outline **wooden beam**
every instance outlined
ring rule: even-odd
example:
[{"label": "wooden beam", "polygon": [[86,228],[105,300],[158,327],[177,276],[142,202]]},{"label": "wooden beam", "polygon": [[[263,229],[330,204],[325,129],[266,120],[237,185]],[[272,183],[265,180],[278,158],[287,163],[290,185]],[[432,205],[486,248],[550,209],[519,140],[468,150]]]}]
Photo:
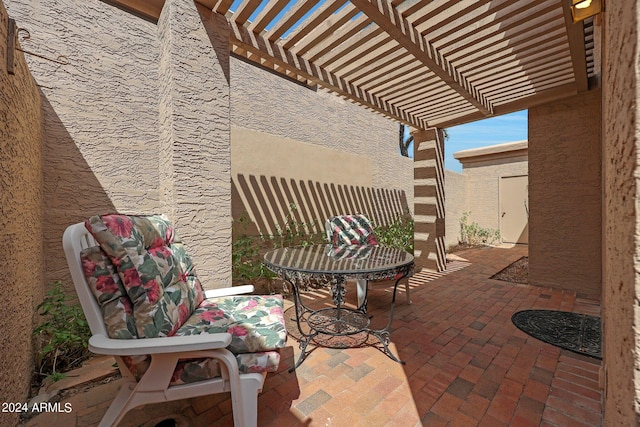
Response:
[{"label": "wooden beam", "polygon": [[262,10],[257,16],[254,21],[249,24],[248,27],[252,32],[258,33],[262,32],[266,27],[284,8],[289,2],[289,0],[269,0],[269,1]]},{"label": "wooden beam", "polygon": [[323,3],[320,7],[315,10],[311,16],[310,16],[294,30],[281,42],[284,48],[289,49],[296,45],[301,40],[314,29],[324,25],[325,20],[330,17],[335,12],[344,4],[344,0],[331,0]]},{"label": "wooden beam", "polygon": [[357,7],[376,24],[432,71],[482,113],[488,116],[494,113],[491,104],[446,58],[419,33],[414,26],[410,23],[386,0],[350,0]]},{"label": "wooden beam", "polygon": [[111,4],[154,22],[158,21],[160,14],[164,5],[165,0],[104,0],[106,3]]},{"label": "wooden beam", "polygon": [[285,15],[264,35],[269,41],[274,42],[276,41],[310,10],[312,9],[319,0],[298,0],[293,6],[289,8]]},{"label": "wooden beam", "polygon": [[421,129],[425,129],[429,127],[425,121],[406,113],[385,101],[302,57],[296,55],[285,49],[280,45],[271,41],[267,38],[252,32],[230,20],[229,22],[231,43],[255,55],[263,57],[269,60],[275,65],[320,85],[338,94],[402,123]]},{"label": "wooden beam", "polygon": [[[522,110],[567,98],[577,94],[575,82],[559,86],[502,105],[496,105],[494,109],[494,116],[506,114]],[[486,118],[480,112],[475,112],[470,114],[461,116],[444,118],[441,120],[435,120],[429,124],[433,127],[446,128],[479,120]]]},{"label": "wooden beam", "polygon": [[292,46],[290,50],[299,55],[303,55],[317,45],[325,41],[325,39],[340,29],[360,12],[351,4],[349,2],[344,8],[334,15],[329,17],[320,25],[310,31],[296,46]]},{"label": "wooden beam", "polygon": [[588,83],[584,27],[582,20],[574,24],[571,13],[569,1],[563,1],[563,7],[564,19],[568,38],[575,79],[578,92],[588,91],[589,88]]},{"label": "wooden beam", "polygon": [[262,0],[244,0],[238,7],[233,16],[233,20],[239,25],[243,25],[250,17],[260,4]]}]

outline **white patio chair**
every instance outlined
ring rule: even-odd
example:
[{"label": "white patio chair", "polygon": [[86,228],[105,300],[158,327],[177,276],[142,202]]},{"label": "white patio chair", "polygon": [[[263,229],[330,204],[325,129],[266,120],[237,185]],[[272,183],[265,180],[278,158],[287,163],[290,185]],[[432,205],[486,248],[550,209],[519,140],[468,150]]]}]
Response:
[{"label": "white patio chair", "polygon": [[[254,357],[253,353],[238,355],[228,349],[233,337],[231,333],[209,333],[191,330],[191,334],[133,339],[121,339],[110,337],[114,335],[113,325],[107,325],[103,298],[97,299],[95,292],[90,286],[86,277],[87,266],[82,264],[94,262],[81,258],[81,253],[95,249],[98,244],[86,228],[85,223],[79,223],[68,227],[64,233],[63,240],[64,251],[79,300],[89,324],[92,335],[89,341],[89,350],[97,354],[113,355],[117,362],[124,381],[119,392],[98,426],[104,427],[118,424],[129,410],[137,406],[225,392],[231,392],[234,425],[239,426],[257,426],[257,395],[262,389],[267,371],[274,371],[280,361],[277,354],[277,361],[260,372],[241,373],[244,366],[239,366],[240,356]],[[217,375],[207,379],[173,385],[179,359],[196,359],[201,363],[204,358],[207,363],[211,362],[219,368]],[[235,297],[229,296],[253,292],[253,286],[236,287],[206,291],[206,299],[201,307],[220,301],[250,299],[263,298],[257,296]],[[130,360],[145,357],[149,359],[146,371],[132,371]],[[264,354],[273,358],[272,352],[260,353],[264,360]],[[283,328],[285,319],[278,320]],[[282,342],[276,347],[283,347]],[[207,311],[206,307],[198,309]],[[278,325],[278,333],[282,333]],[[128,335],[121,331],[117,333]]]}]

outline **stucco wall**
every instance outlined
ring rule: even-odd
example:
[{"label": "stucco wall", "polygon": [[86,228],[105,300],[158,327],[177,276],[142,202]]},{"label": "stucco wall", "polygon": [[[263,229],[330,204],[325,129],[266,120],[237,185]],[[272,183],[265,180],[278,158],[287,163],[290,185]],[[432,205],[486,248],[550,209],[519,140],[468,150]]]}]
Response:
[{"label": "stucco wall", "polygon": [[[409,206],[413,206],[413,163],[411,159],[400,156],[398,149],[398,124],[390,120],[327,92],[308,88],[282,78],[270,72],[251,65],[240,59],[231,57],[231,127],[249,129],[273,136],[342,151],[353,154],[338,164],[328,165],[326,173],[326,182],[334,182],[332,170],[340,168],[345,172],[355,175],[363,175],[370,180],[373,187],[402,189],[406,194]],[[295,161],[288,152],[278,151],[273,153],[283,164]],[[353,161],[353,156],[360,157],[362,161]],[[325,161],[326,157],[319,156],[318,161]],[[278,176],[277,166],[273,175]]]},{"label": "stucco wall", "polygon": [[601,296],[601,228],[602,224],[601,167],[602,152],[601,133],[601,93],[599,89],[564,100],[529,109],[529,198],[530,210],[529,233],[530,238],[529,255],[529,283],[534,285],[566,289],[597,298]]},{"label": "stucco wall", "polygon": [[156,26],[97,0],[4,0],[7,8],[19,25],[30,32],[30,39],[22,44],[24,48],[53,59],[63,54],[68,60],[69,65],[61,65],[33,56],[27,56],[28,65],[43,94],[44,136],[44,200],[47,226],[43,239],[45,247],[45,275],[47,281],[69,277],[61,248],[62,233],[67,226],[97,213],[120,212],[155,212],[159,210],[157,141],[158,137],[158,45],[156,37]]},{"label": "stucco wall", "polygon": [[463,214],[467,209],[467,191],[466,178],[463,174],[449,170],[445,170],[445,246],[449,248],[458,244],[460,239],[460,220]]},{"label": "stucco wall", "polygon": [[[43,291],[42,211],[42,121],[39,91],[28,70],[22,52],[15,51],[14,74],[10,75],[7,70],[7,12],[0,1],[0,241],[0,270],[3,274],[2,285],[3,302],[0,306],[0,324],[2,328],[0,335],[0,348],[2,352],[0,359],[0,401],[5,402],[24,402],[29,393],[32,368],[32,336],[34,307],[40,302]],[[7,426],[16,424],[17,414],[0,412],[0,425]]]},{"label": "stucco wall", "polygon": [[466,177],[467,187],[467,205],[466,210],[470,212],[468,223],[477,222],[480,227],[488,229],[500,230],[500,217],[499,190],[501,177],[528,175],[528,167],[527,154],[507,158],[489,159],[478,158],[478,161],[468,162],[463,162],[463,173]]},{"label": "stucco wall", "polygon": [[160,160],[163,179],[159,182],[163,207],[171,214],[197,268],[199,277],[205,288],[231,287],[231,177],[229,99],[229,36],[225,18],[189,1],[179,0],[166,0],[158,25],[158,35],[161,48],[160,63],[160,80],[161,156]]},{"label": "stucco wall", "polygon": [[607,3],[604,25],[603,104],[603,121],[604,135],[603,146],[604,234],[603,271],[603,359],[606,372],[604,410],[605,426],[636,426],[640,424],[640,320],[639,296],[640,292],[639,237],[638,188],[640,153],[638,142],[640,131],[638,116],[638,83],[640,75],[637,65],[640,60],[638,25],[640,18],[640,9],[637,1],[624,0]]}]

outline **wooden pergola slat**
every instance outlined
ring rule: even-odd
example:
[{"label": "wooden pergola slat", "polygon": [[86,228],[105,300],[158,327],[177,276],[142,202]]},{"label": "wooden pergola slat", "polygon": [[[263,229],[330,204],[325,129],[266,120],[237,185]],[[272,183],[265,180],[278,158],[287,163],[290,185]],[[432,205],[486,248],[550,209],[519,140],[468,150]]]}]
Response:
[{"label": "wooden pergola slat", "polygon": [[286,50],[281,46],[264,37],[248,31],[245,27],[236,25],[234,22],[230,22],[232,42],[240,46],[247,51],[266,56],[274,63],[283,68],[321,85],[354,101],[361,103],[367,107],[391,117],[400,122],[419,128],[427,126],[425,122],[409,114],[403,112],[387,102],[352,84],[309,61]]},{"label": "wooden pergola slat", "polygon": [[[227,17],[231,31],[231,52],[303,84],[313,85],[420,130],[432,126],[445,127],[515,111],[570,96],[589,89],[589,75],[594,72],[594,27],[592,18],[577,24],[572,23],[568,3],[555,0],[272,0],[244,0],[237,4],[230,0],[195,0],[200,6]],[[108,0],[151,20],[158,20],[165,0]]]}]

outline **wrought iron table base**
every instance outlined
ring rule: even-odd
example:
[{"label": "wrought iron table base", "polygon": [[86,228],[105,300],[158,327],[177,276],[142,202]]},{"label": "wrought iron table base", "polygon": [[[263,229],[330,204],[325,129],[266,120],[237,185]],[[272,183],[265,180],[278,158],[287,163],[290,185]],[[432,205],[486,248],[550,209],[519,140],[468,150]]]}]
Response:
[{"label": "wrought iron table base", "polygon": [[[344,286],[345,278],[341,276],[332,277],[331,296],[336,307],[324,308],[314,310],[306,306],[301,298],[297,276],[283,278],[291,285],[293,290],[297,329],[301,335],[299,346],[301,353],[295,364],[288,372],[293,372],[306,358],[313,350],[307,352],[307,345],[319,335],[326,335],[334,337],[349,336],[364,333],[372,335],[378,339],[383,347],[381,351],[394,361],[402,364],[406,363],[393,354],[389,348],[390,340],[390,329],[393,318],[397,288],[399,283],[407,274],[397,279],[395,283],[388,323],[383,329],[370,329],[370,319],[366,312],[368,288],[365,293],[364,303],[356,309],[343,307],[346,290]],[[301,322],[307,322],[309,333],[304,332]]]}]

